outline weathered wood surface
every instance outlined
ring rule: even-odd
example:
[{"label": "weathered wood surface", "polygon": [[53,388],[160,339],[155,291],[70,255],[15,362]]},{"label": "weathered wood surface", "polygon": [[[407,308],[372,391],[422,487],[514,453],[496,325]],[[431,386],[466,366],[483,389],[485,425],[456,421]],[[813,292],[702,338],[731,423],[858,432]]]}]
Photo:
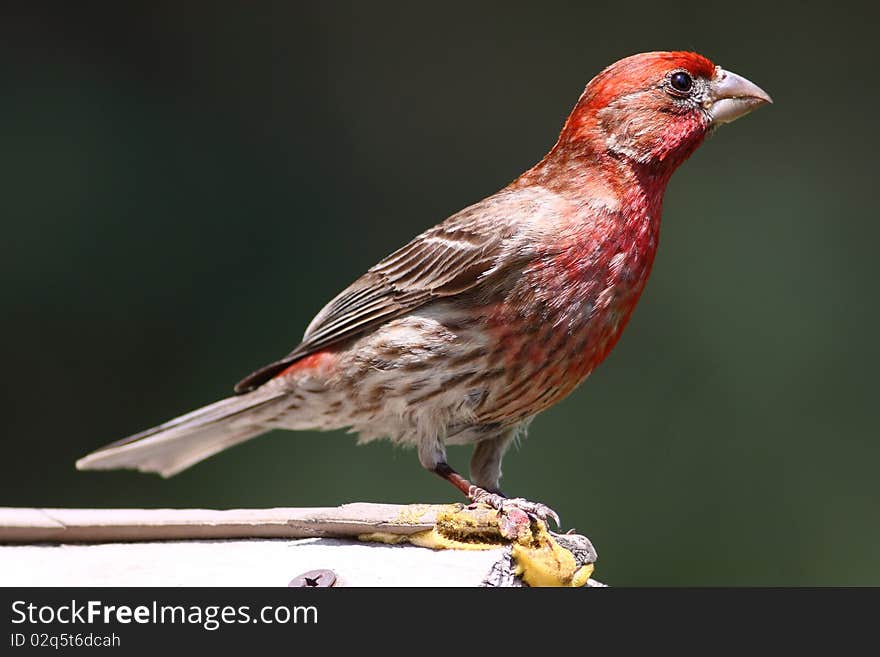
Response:
[{"label": "weathered wood surface", "polygon": [[197,509],[71,509],[49,508],[0,508],[0,543],[19,542],[95,542],[184,539],[248,538],[354,537],[363,533],[380,531],[397,534],[412,534],[433,527],[438,512],[446,507],[442,505],[404,505],[361,503],[353,503],[335,507],[215,510]]},{"label": "weathered wood surface", "polygon": [[395,545],[357,540],[359,535],[375,533],[391,536],[406,536],[431,529],[445,505],[398,505],[355,503],[338,507],[217,510],[191,509],[66,509],[0,508],[0,586],[285,586],[303,572],[327,568],[337,576],[336,586],[522,586],[515,573],[509,546],[499,545],[490,549],[429,549],[406,544]]},{"label": "weathered wood surface", "polygon": [[125,543],[0,546],[0,582],[4,586],[209,586],[257,586],[284,587],[298,575],[315,569],[330,569],[338,576],[336,586],[479,586],[505,553],[505,549],[472,551],[426,549],[408,545],[388,545],[345,539],[310,538],[306,539],[247,539]]}]

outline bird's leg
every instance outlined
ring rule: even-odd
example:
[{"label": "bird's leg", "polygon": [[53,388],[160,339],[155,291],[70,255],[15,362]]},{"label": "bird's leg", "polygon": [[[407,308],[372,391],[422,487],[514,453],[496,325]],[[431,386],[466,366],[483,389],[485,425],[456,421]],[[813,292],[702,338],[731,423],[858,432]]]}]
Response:
[{"label": "bird's leg", "polygon": [[558,514],[549,507],[543,504],[530,501],[523,498],[508,498],[499,492],[491,492],[472,483],[457,472],[443,460],[433,466],[432,471],[453,485],[466,496],[473,503],[485,504],[507,515],[515,515],[519,512],[534,516],[546,522],[548,518],[552,518],[557,526],[561,526]]},{"label": "bird's leg", "polygon": [[508,430],[499,435],[481,440],[475,445],[470,464],[470,479],[476,485],[490,492],[506,497],[500,490],[500,481],[502,474],[502,462],[504,454],[513,440],[515,434],[513,430]]}]

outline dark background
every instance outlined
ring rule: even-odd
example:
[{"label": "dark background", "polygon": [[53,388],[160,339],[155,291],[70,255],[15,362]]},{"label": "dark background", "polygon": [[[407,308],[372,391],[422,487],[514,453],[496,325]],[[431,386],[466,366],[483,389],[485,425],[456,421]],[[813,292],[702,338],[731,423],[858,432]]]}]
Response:
[{"label": "dark background", "polygon": [[[497,190],[544,155],[586,82],[604,66],[635,51],[694,48],[767,89],[776,103],[718,132],[674,177],[667,194],[661,247],[645,294],[618,348],[577,392],[535,420],[528,440],[505,461],[505,489],[552,504],[567,524],[592,537],[601,555],[597,577],[615,585],[878,585],[878,324],[875,19],[843,4],[706,3],[438,4],[195,4],[152,2],[87,9],[88,5],[3,10],[0,16],[0,271],[3,285],[0,504],[15,506],[320,506],[359,500],[403,502],[457,500],[449,486],[421,470],[414,453],[379,443],[357,449],[348,434],[277,433],[228,451],[169,480],[131,472],[77,473],[73,461],[93,448],[225,395],[240,377],[291,349],[322,304],[388,252],[453,212]],[[466,469],[470,449],[451,448],[452,464]]]}]

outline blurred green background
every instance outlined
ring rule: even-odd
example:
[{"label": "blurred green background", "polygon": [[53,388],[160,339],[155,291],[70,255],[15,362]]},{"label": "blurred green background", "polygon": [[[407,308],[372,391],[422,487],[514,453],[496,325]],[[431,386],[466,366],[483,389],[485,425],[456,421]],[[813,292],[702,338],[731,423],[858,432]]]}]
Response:
[{"label": "blurred green background", "polygon": [[[79,3],[4,12],[0,19],[2,341],[0,504],[15,506],[177,507],[316,506],[359,500],[401,502],[457,500],[451,487],[421,470],[415,454],[383,443],[357,448],[349,434],[275,433],[217,456],[170,480],[131,472],[77,473],[73,461],[94,448],[228,394],[239,377],[289,351],[322,304],[383,256],[428,226],[505,185],[545,154],[586,82],[604,66],[635,51],[694,48],[767,89],[776,103],[715,134],[673,179],[667,194],[661,246],[645,295],[616,351],[576,393],[534,421],[529,439],[505,460],[505,489],[553,505],[567,525],[591,536],[601,555],[596,577],[615,585],[880,585],[877,400],[878,332],[876,80],[874,18],[842,5],[689,2],[471,4],[197,4],[124,2],[91,11]],[[452,465],[466,469],[470,448],[451,448]]]}]

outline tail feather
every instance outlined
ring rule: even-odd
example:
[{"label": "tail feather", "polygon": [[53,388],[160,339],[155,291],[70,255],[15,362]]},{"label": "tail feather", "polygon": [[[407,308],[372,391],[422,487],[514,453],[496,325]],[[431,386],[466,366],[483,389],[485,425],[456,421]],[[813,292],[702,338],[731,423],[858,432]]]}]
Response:
[{"label": "tail feather", "polygon": [[164,477],[169,477],[227,448],[271,430],[261,422],[272,416],[276,405],[286,395],[286,391],[264,387],[247,394],[227,398],[173,419],[163,424],[107,445],[76,461],[77,470],[98,470],[124,468],[136,469],[143,472],[155,472]]}]

